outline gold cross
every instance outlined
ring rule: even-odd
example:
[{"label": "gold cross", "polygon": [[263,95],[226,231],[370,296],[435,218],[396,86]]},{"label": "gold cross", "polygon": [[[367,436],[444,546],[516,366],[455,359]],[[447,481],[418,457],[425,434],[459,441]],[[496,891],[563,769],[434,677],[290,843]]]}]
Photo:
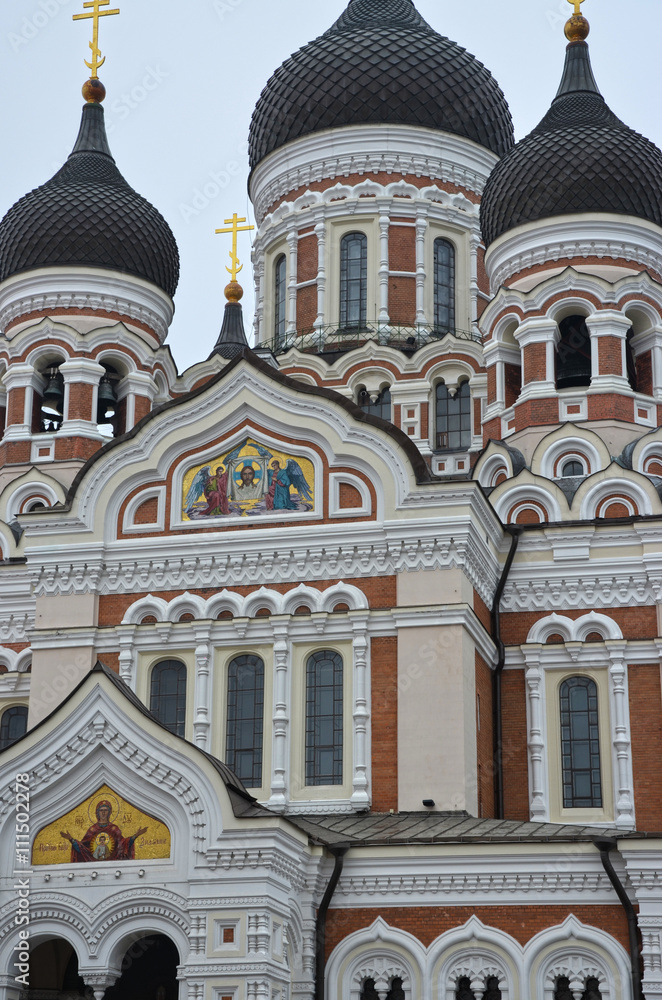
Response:
[{"label": "gold cross", "polygon": [[116,15],[120,13],[120,9],[106,10],[100,10],[100,8],[110,5],[110,0],[87,0],[83,3],[83,7],[87,9],[92,8],[88,13],[84,13],[73,15],[73,20],[86,19],[93,19],[93,41],[88,44],[92,52],[92,63],[85,61],[85,65],[91,70],[91,79],[98,79],[98,70],[105,62],[105,56],[101,58],[101,52],[99,48],[99,18],[105,16]]},{"label": "gold cross", "polygon": [[568,0],[569,3],[574,4],[574,15],[581,15],[581,5],[585,0]]},{"label": "gold cross", "polygon": [[231,277],[232,282],[236,281],[238,275],[243,268],[243,265],[239,263],[237,255],[237,233],[254,230],[255,227],[251,225],[240,226],[241,223],[246,223],[247,218],[239,218],[235,212],[232,218],[225,221],[225,225],[231,228],[219,229],[214,232],[220,234],[232,233],[233,237],[232,248],[230,252],[230,256],[232,263],[232,267],[225,267]]}]

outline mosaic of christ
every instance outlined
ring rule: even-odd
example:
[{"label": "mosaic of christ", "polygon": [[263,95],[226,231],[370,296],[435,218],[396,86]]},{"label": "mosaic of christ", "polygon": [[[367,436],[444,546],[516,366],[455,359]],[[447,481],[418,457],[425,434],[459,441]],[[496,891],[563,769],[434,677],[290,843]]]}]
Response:
[{"label": "mosaic of christ", "polygon": [[303,458],[296,459],[284,453],[268,449],[248,437],[237,448],[203,465],[192,468],[184,478],[182,512],[183,519],[194,521],[228,516],[255,517],[276,513],[311,511],[314,507],[314,469],[311,461]]}]

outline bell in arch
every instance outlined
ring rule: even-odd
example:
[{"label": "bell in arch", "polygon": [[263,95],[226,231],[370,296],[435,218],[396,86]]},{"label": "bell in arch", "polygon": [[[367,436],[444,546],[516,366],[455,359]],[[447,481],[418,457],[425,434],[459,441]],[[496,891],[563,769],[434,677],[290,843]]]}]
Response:
[{"label": "bell in arch", "polygon": [[62,374],[58,370],[54,370],[50,375],[43,397],[43,407],[61,414],[63,410],[64,396],[64,379]]},{"label": "bell in arch", "polygon": [[98,395],[97,422],[101,424],[106,422],[116,414],[117,406],[117,395],[112,382],[107,374],[102,377],[99,386]]}]

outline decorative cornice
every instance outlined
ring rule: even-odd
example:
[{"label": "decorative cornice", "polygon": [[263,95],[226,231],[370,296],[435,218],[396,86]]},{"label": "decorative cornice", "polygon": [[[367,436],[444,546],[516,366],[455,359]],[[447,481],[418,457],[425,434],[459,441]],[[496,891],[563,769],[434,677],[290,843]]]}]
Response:
[{"label": "decorative cornice", "polygon": [[93,268],[45,268],[14,276],[0,286],[0,329],[4,332],[9,324],[23,316],[44,311],[65,310],[79,310],[85,313],[103,312],[120,315],[148,327],[163,344],[174,314],[174,305],[169,297],[149,283],[125,274],[121,275]]},{"label": "decorative cornice", "polygon": [[513,275],[530,268],[557,261],[593,257],[627,260],[660,273],[662,269],[662,230],[653,224],[637,218],[606,215],[559,216],[552,221],[529,223],[505,234],[488,248],[485,263],[492,289],[496,290]]},{"label": "decorative cornice", "polygon": [[279,199],[291,192],[326,179],[373,173],[385,173],[403,176],[409,175],[443,181],[481,194],[498,157],[475,142],[448,133],[436,132],[414,126],[389,124],[352,126],[346,128],[321,131],[289,143],[266,157],[254,170],[250,183],[250,195],[254,205],[256,217],[260,226],[270,207]]}]

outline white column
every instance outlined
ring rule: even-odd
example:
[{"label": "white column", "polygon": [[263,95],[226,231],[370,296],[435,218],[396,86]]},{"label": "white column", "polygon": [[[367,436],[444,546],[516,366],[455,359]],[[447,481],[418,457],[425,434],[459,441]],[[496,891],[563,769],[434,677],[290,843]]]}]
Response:
[{"label": "white column", "polygon": [[152,376],[147,373],[139,372],[133,372],[123,378],[118,387],[117,392],[118,401],[126,398],[125,432],[129,432],[135,425],[136,421],[136,396],[142,396],[149,399],[152,406],[157,393],[157,386]]},{"label": "white column", "polygon": [[104,970],[102,971],[79,968],[79,974],[86,986],[92,990],[95,1000],[103,1000],[106,990],[113,986],[120,976],[120,970]]},{"label": "white column", "polygon": [[527,690],[530,805],[531,821],[536,819],[548,821],[549,807],[547,799],[545,764],[544,697],[544,674],[539,663],[539,650],[525,650],[526,668],[525,675]]},{"label": "white column", "polygon": [[505,390],[505,363],[501,360],[496,361],[496,404],[501,408],[505,407],[505,401],[506,397]]},{"label": "white column", "polygon": [[137,627],[133,626],[128,629],[124,627],[119,634],[118,642],[120,647],[119,658],[119,667],[120,677],[131,689],[135,691],[136,685],[136,669],[135,650],[134,641]]},{"label": "white column", "polygon": [[196,639],[195,658],[195,699],[194,740],[195,744],[204,750],[210,750],[210,733],[211,727],[210,712],[211,704],[210,691],[211,647],[209,639],[209,628],[195,630]]},{"label": "white column", "polygon": [[652,360],[652,380],[653,384],[652,388],[653,396],[658,400],[662,400],[662,344],[656,343],[653,347],[651,352]]},{"label": "white column", "polygon": [[353,620],[353,762],[353,785],[351,801],[354,806],[361,808],[369,808],[370,802],[368,769],[369,753],[369,722],[370,718],[369,703],[367,616]]},{"label": "white column", "polygon": [[471,304],[471,317],[472,331],[478,332],[478,299],[480,292],[478,280],[478,250],[481,243],[481,239],[480,228],[478,227],[472,230],[470,237],[470,282]]},{"label": "white column", "polygon": [[629,715],[629,703],[627,685],[627,667],[624,659],[626,642],[606,642],[611,663],[609,670],[611,711],[613,719],[612,730],[612,739],[616,764],[613,777],[614,785],[615,823],[617,827],[635,828],[633,774]]},{"label": "white column", "polygon": [[[60,364],[59,369],[64,379],[64,419],[58,433],[69,436],[73,435],[98,438],[99,434],[96,413],[98,402],[98,393],[100,380],[106,372],[102,365],[88,359],[77,358]],[[72,385],[91,385],[93,388],[90,419],[69,419],[69,406],[70,390]]]},{"label": "white column", "polygon": [[[627,371],[625,365],[625,343],[627,334],[631,327],[631,322],[620,310],[603,310],[585,319],[590,334],[591,342],[592,374],[590,388],[594,390],[622,392],[630,392],[631,388],[627,378]],[[608,372],[601,374],[599,366],[599,341],[601,337],[617,338],[621,340],[621,372]]]},{"label": "white column", "polygon": [[274,626],[274,671],[272,764],[271,795],[268,806],[277,811],[283,811],[288,801],[288,757],[290,710],[290,669],[291,649],[288,637],[288,626],[284,624]]},{"label": "white column", "polygon": [[[555,367],[555,349],[560,336],[557,324],[546,318],[533,318],[524,321],[514,333],[522,352],[523,379],[525,379],[519,401],[533,396],[542,397],[556,394]],[[544,380],[531,381],[531,371],[527,371],[526,354],[526,348],[534,344],[545,344],[545,376]]]},{"label": "white column", "polygon": [[288,318],[287,322],[286,333],[295,333],[297,328],[297,292],[298,270],[298,234],[297,230],[290,230],[287,234],[287,238],[289,254],[288,267],[289,276],[288,285]]},{"label": "white column", "polygon": [[323,215],[316,217],[315,234],[318,241],[318,259],[317,292],[318,303],[317,308],[317,318],[315,322],[315,328],[323,328],[325,324],[326,296],[326,223]]},{"label": "white column", "polygon": [[380,240],[380,259],[378,276],[379,286],[379,309],[378,320],[379,324],[388,325],[390,321],[388,306],[389,294],[389,237],[390,221],[389,212],[391,203],[391,199],[377,199],[377,206],[380,213],[379,218]]},{"label": "white column", "polygon": [[254,339],[256,345],[262,343],[265,338],[264,333],[264,313],[265,283],[264,279],[265,273],[264,255],[261,245],[256,241],[252,256],[254,271],[255,296],[256,300],[254,323]]},{"label": "white column", "polygon": [[23,364],[11,364],[3,377],[3,383],[8,393],[7,402],[8,407],[6,421],[9,419],[9,406],[11,402],[11,394],[13,390],[25,389],[23,420],[21,424],[6,425],[4,440],[23,439],[30,436],[32,432],[32,412],[35,387],[39,388],[43,383],[43,379],[34,369],[31,365]]},{"label": "white column", "polygon": [[[417,209],[416,228],[416,323],[422,325],[426,324],[427,320],[425,309],[426,271],[425,251],[426,247],[426,237],[428,229],[427,207],[421,206]],[[431,324],[434,317],[430,317]]]}]

